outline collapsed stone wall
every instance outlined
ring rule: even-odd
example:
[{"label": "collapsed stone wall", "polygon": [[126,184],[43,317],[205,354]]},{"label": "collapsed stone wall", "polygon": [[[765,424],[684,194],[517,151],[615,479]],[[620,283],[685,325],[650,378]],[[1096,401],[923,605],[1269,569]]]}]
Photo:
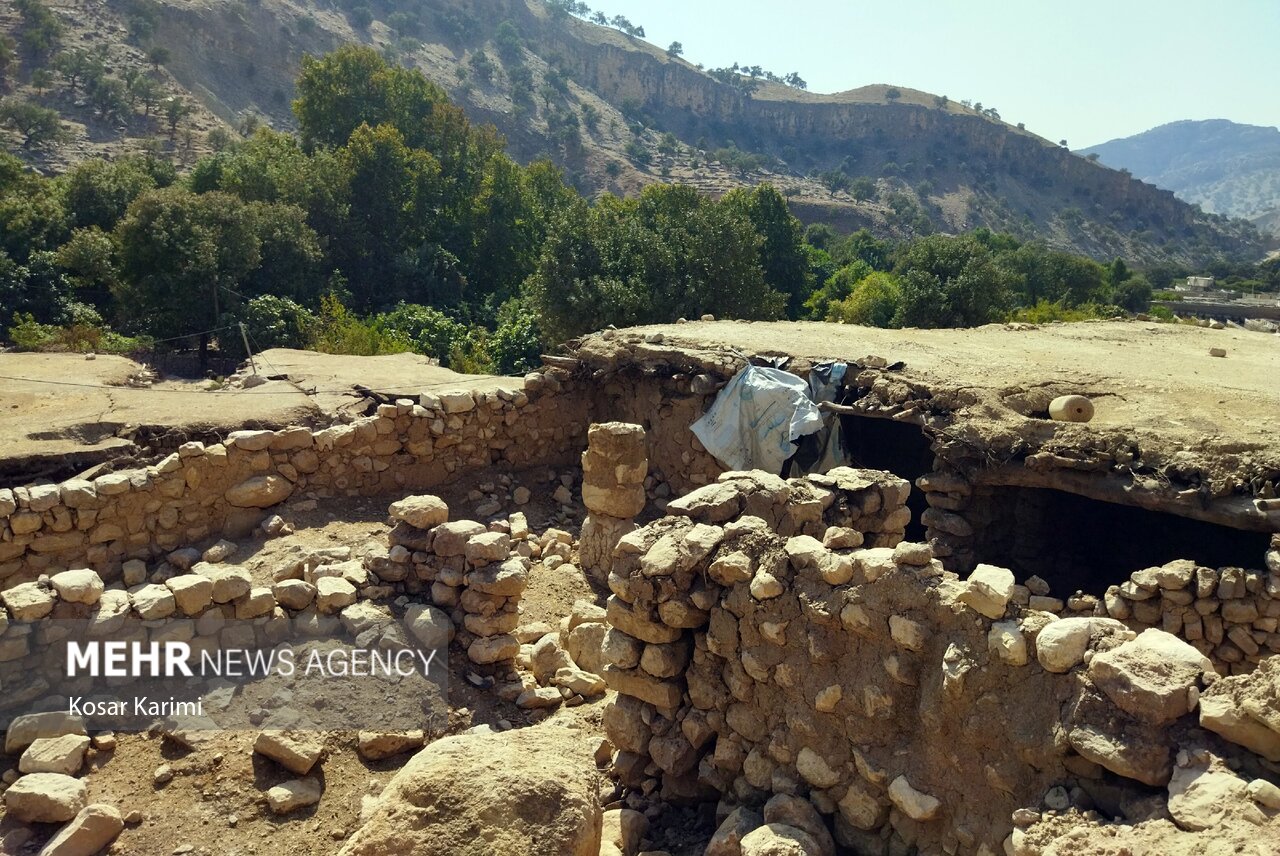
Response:
[{"label": "collapsed stone wall", "polygon": [[[884,525],[903,511],[906,483],[885,474],[845,470],[787,483],[759,474],[734,474],[669,504],[670,516],[625,536],[616,548],[603,656],[605,679],[619,694],[603,721],[616,750],[615,775],[631,790],[669,800],[719,799],[721,818],[736,808],[707,853],[731,853],[745,832],[772,818],[828,842],[812,852],[832,852],[833,840],[860,853],[1020,853],[1040,805],[1138,821],[1196,813],[1181,796],[1191,783],[1233,765],[1230,802],[1199,830],[1237,814],[1265,824],[1276,812],[1244,796],[1246,781],[1261,794],[1278,771],[1258,758],[1280,761],[1280,719],[1274,711],[1280,660],[1268,658],[1254,674],[1220,678],[1235,669],[1168,633],[1107,617],[1103,600],[1061,603],[1016,584],[1011,571],[980,564],[966,582],[943,568],[928,545],[903,542]],[[1197,568],[1176,563],[1134,575],[1120,597],[1134,605],[1196,586]],[[778,819],[779,799],[801,796],[818,823]],[[1275,567],[1266,584],[1280,583],[1279,543],[1266,560]],[[1167,787],[1168,797],[1153,802],[1151,788]],[[867,518],[844,510],[875,507]]]},{"label": "collapsed stone wall", "polygon": [[[64,674],[61,650],[50,644],[66,636],[62,622],[84,621],[88,637],[141,642],[182,641],[201,648],[269,647],[291,637],[357,637],[371,629],[401,645],[408,638],[428,649],[442,649],[455,639],[475,664],[508,670],[520,649],[514,635],[531,557],[567,553],[568,534],[553,529],[536,538],[519,512],[485,525],[469,520],[449,521],[448,507],[435,496],[411,496],[392,504],[388,513],[396,523],[386,543],[329,548],[292,557],[273,572],[271,584],[256,584],[247,569],[221,561],[229,551],[220,543],[203,552],[183,547],[150,568],[140,559],[125,562],[120,581],[108,583],[92,569],[69,570],[0,591],[0,683],[8,689],[0,701],[0,716],[47,695],[78,695],[88,679],[64,680],[53,685],[46,679]],[[406,594],[418,599],[425,593],[429,603],[397,601]]]},{"label": "collapsed stone wall", "polygon": [[271,431],[236,431],[219,444],[188,443],[150,467],[106,474],[94,479],[0,489],[0,585],[7,587],[62,569],[92,566],[108,580],[116,580],[125,559],[147,559],[211,536],[243,534],[258,524],[267,508],[303,491],[322,496],[372,495],[433,487],[499,461],[514,468],[571,463],[584,446],[589,406],[579,386],[562,371],[551,369],[526,377],[523,389],[423,394],[417,403],[408,399],[378,406],[376,414],[318,430],[300,427]]}]

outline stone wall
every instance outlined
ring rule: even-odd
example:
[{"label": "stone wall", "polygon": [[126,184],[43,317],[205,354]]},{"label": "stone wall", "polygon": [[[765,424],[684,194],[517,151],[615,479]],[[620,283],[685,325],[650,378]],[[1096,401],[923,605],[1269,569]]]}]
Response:
[{"label": "stone wall", "polygon": [[724,381],[707,375],[693,375],[678,372],[673,375],[637,376],[630,374],[615,375],[593,389],[593,414],[596,421],[618,421],[640,425],[646,432],[651,488],[658,487],[655,498],[663,500],[714,481],[726,469],[701,445],[689,427],[704,414]]},{"label": "stone wall", "polygon": [[214,535],[246,533],[262,519],[265,509],[303,491],[324,497],[410,492],[443,484],[467,472],[501,462],[514,468],[574,463],[585,444],[589,404],[579,386],[558,369],[528,375],[522,389],[444,393],[378,406],[377,414],[318,430],[299,427],[273,431],[237,431],[218,444],[188,443],[150,467],[107,474],[95,479],[0,489],[0,585],[7,587],[67,568],[92,566],[107,580],[116,580],[125,559],[146,559]]},{"label": "stone wall", "polygon": [[[1093,615],[1114,618],[1137,630],[1155,627],[1186,640],[1211,659],[1223,675],[1251,671],[1261,660],[1280,651],[1280,535],[1276,535],[1265,559],[1266,568],[1204,567],[1186,559],[1134,571],[1129,578],[1096,592],[1081,591],[1059,592],[1052,598],[1047,584],[1037,577],[1027,581],[1017,594],[1024,606],[1063,615]],[[930,505],[923,517],[932,550],[951,569],[963,572],[973,569],[981,559],[973,549],[974,521],[982,521],[983,492],[991,489],[973,485],[955,472],[935,472],[916,480]]]},{"label": "stone wall", "polygon": [[141,559],[125,562],[121,581],[107,583],[93,570],[77,568],[0,591],[0,684],[7,688],[0,702],[0,717],[46,695],[76,695],[75,681],[51,685],[46,678],[64,673],[63,652],[50,644],[66,636],[62,622],[87,622],[87,637],[131,641],[184,641],[194,646],[269,647],[287,638],[358,636],[372,629],[401,646],[408,639],[428,649],[441,649],[456,640],[475,664],[500,671],[505,678],[520,647],[513,636],[531,557],[565,551],[555,529],[534,539],[520,512],[486,526],[470,520],[448,521],[448,507],[434,496],[411,496],[392,504],[390,514],[397,523],[386,544],[335,547],[299,555],[276,570],[271,581],[255,581],[246,568],[222,563],[219,544],[202,553],[189,547],[173,551],[151,571]]},{"label": "stone wall", "polygon": [[[1020,587],[1009,570],[979,564],[967,581],[944,569],[928,545],[899,541],[908,483],[887,474],[842,469],[826,476],[785,482],[760,474],[734,474],[669,504],[669,516],[625,536],[616,548],[603,650],[605,680],[620,694],[603,719],[616,751],[614,773],[631,792],[668,800],[718,800],[729,841],[780,812],[778,799],[801,796],[818,823],[781,820],[861,853],[995,854],[1018,843],[1015,812],[1047,805],[1139,819],[1165,810],[1145,800],[1172,780],[1178,748],[1199,747],[1258,775],[1257,759],[1232,741],[1280,758],[1280,730],[1250,719],[1232,682],[1266,678],[1263,672],[1221,679],[1234,669],[1162,630],[1107,617],[1103,598],[1053,600],[1032,580]],[[1135,575],[1120,597],[1133,606],[1194,585],[1198,571],[1176,564]],[[1280,569],[1280,544],[1267,561]]]}]

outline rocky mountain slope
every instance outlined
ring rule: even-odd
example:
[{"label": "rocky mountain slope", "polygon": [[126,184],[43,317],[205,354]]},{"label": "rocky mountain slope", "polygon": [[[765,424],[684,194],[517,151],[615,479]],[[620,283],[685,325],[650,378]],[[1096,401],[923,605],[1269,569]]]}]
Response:
[{"label": "rocky mountain slope", "polygon": [[1131,137],[1111,141],[1082,151],[1086,155],[1096,154],[1100,162],[1112,167],[1128,169],[1139,178],[1175,192],[1181,199],[1200,204],[1204,210],[1235,217],[1258,218],[1280,208],[1280,128],[1239,124],[1225,120],[1173,122]]},{"label": "rocky mountain slope", "polygon": [[1280,206],[1278,208],[1252,218],[1254,225],[1265,235],[1269,235],[1280,242]]},{"label": "rocky mountain slope", "polygon": [[[1255,231],[1246,223],[1196,210],[1164,191],[1090,161],[991,114],[931,94],[879,84],[825,96],[766,81],[709,73],[636,37],[556,11],[541,0],[371,0],[344,0],[336,4],[281,0],[230,3],[211,0],[54,0],[51,7],[68,28],[63,45],[103,46],[113,66],[138,65],[153,46],[168,48],[170,57],[154,70],[168,92],[187,98],[198,109],[173,139],[155,119],[102,123],[83,102],[66,94],[59,75],[41,92],[26,62],[18,68],[14,95],[56,107],[73,125],[71,142],[27,156],[50,170],[89,155],[136,148],[158,135],[187,160],[210,148],[228,128],[243,129],[259,121],[290,128],[290,102],[300,58],[352,41],[370,43],[441,84],[477,120],[495,123],[518,158],[553,157],[581,191],[628,193],[655,181],[685,182],[713,194],[767,180],[781,187],[801,219],[902,237],[933,231],[958,232],[983,225],[1104,259],[1122,255],[1135,262],[1261,255]],[[3,12],[0,27],[16,32],[18,16]]]}]

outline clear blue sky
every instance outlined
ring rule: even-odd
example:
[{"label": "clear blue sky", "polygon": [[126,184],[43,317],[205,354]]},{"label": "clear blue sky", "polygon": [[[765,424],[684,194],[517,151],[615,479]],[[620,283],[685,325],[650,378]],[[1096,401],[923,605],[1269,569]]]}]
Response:
[{"label": "clear blue sky", "polygon": [[745,0],[587,0],[593,9],[624,16],[646,29],[646,40],[665,48],[671,41],[682,41],[688,61],[714,67],[740,62],[764,67],[779,74],[797,70],[815,92],[836,92],[872,83],[895,84],[997,107],[1004,119],[1055,141],[1066,138],[1073,148],[1082,148],[1180,119],[1223,118],[1254,125],[1280,125],[1280,0],[1065,0],[809,0],[805,2]]}]

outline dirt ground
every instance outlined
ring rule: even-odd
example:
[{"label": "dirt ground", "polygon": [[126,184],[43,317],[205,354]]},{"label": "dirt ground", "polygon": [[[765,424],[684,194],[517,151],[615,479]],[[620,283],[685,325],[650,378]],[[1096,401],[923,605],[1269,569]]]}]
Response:
[{"label": "dirt ground", "polygon": [[[638,333],[663,332],[668,344],[732,347],[744,353],[788,354],[800,357],[856,359],[871,354],[906,363],[904,374],[939,388],[1001,390],[1059,382],[1095,399],[1094,426],[1150,430],[1193,449],[1206,441],[1242,446],[1280,458],[1280,435],[1271,424],[1280,407],[1280,337],[1229,326],[1221,331],[1188,325],[1118,321],[1043,325],[995,325],[963,330],[890,330],[809,322],[704,322],[634,329]],[[145,425],[224,433],[249,424],[282,425],[327,420],[327,415],[368,406],[365,389],[400,398],[455,387],[490,389],[517,387],[519,379],[460,375],[413,354],[357,358],[275,348],[258,356],[260,373],[289,378],[249,389],[232,388],[210,391],[197,382],[163,379],[152,388],[136,389],[121,385],[143,367],[124,358],[101,356],[91,362],[76,354],[0,354],[0,466],[32,456],[48,458],[128,447],[131,426]],[[1225,348],[1226,358],[1210,357],[1210,348]]]},{"label": "dirt ground", "polygon": [[[786,354],[813,359],[857,359],[871,354],[906,363],[904,374],[939,388],[977,388],[993,390],[1061,382],[1094,399],[1096,412],[1091,425],[1151,429],[1192,446],[1207,438],[1223,438],[1280,455],[1280,433],[1274,429],[1275,414],[1280,412],[1280,336],[1248,331],[1238,327],[1217,330],[1188,325],[1119,321],[1043,325],[990,325],[974,329],[892,330],[810,322],[702,322],[628,330],[635,333],[663,332],[666,344],[687,344],[694,347],[727,346],[749,354]],[[1210,357],[1210,348],[1225,348],[1226,358]]]},{"label": "dirt ground", "polygon": [[520,380],[457,374],[415,354],[357,357],[274,348],[255,357],[261,375],[288,377],[250,388],[228,385],[216,389],[207,381],[162,377],[146,388],[127,385],[147,367],[124,357],[101,355],[90,361],[77,354],[0,353],[0,473],[13,466],[29,480],[40,476],[43,464],[51,478],[69,478],[75,469],[138,451],[133,441],[139,427],[169,429],[194,435],[223,434],[243,427],[325,423],[344,409],[362,412],[370,402],[365,389],[389,396],[417,398],[419,393],[451,388],[477,389],[518,388]]}]

